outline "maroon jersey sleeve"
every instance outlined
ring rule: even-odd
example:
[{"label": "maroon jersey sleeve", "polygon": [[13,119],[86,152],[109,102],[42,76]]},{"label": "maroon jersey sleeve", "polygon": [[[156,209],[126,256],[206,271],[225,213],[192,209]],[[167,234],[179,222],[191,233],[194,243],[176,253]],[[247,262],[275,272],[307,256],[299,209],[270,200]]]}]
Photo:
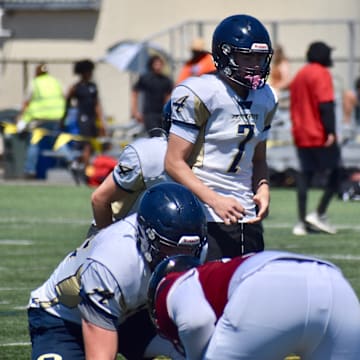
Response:
[{"label": "maroon jersey sleeve", "polygon": [[[212,261],[198,267],[197,270],[200,282],[207,301],[214,310],[217,319],[221,316],[228,299],[228,287],[233,274],[240,264],[247,258],[237,257],[228,261]],[[160,283],[156,295],[155,307],[156,315],[156,321],[159,332],[176,344],[179,344],[179,338],[177,328],[171,319],[168,312],[167,305],[167,298],[173,284],[184,272],[169,273]]]},{"label": "maroon jersey sleeve", "polygon": [[221,316],[228,299],[228,287],[233,274],[238,267],[247,257],[244,258],[240,257],[236,257],[226,262],[222,261],[214,261],[206,263],[198,268],[199,278],[206,298],[216,314],[217,319]]}]

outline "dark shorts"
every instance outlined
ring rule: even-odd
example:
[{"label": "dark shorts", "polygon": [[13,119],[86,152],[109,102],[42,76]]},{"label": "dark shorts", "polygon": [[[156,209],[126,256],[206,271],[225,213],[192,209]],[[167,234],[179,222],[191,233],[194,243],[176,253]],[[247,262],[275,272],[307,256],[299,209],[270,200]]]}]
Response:
[{"label": "dark shorts", "polygon": [[338,168],[340,165],[340,151],[339,146],[335,145],[328,148],[322,147],[298,148],[297,151],[301,169],[304,172],[310,172],[321,171]]},{"label": "dark shorts", "polygon": [[77,121],[78,131],[79,129],[79,134],[84,136],[91,137],[97,137],[98,135],[98,130],[96,125],[96,121],[95,117],[91,117],[85,114],[79,114]]},{"label": "dark shorts", "polygon": [[208,251],[207,260],[213,260],[225,257],[231,258],[253,252],[259,252],[264,250],[263,229],[261,223],[254,224],[238,223],[239,224],[225,225],[224,223],[210,222],[208,224]]},{"label": "dark shorts", "polygon": [[[49,360],[85,360],[83,341],[81,326],[71,322],[65,321],[57,317],[51,315],[42,309],[28,309],[29,328],[32,345],[32,360]],[[124,354],[127,360],[136,360],[143,359],[143,354],[147,346],[156,334],[156,330],[151,321],[147,310],[144,309],[131,316],[122,324],[118,327],[119,345],[119,353]]]},{"label": "dark shorts", "polygon": [[32,345],[32,350],[31,359],[34,360],[42,359],[51,360],[85,360],[81,326],[61,319],[51,315],[41,309],[29,309],[28,312],[29,328]]}]

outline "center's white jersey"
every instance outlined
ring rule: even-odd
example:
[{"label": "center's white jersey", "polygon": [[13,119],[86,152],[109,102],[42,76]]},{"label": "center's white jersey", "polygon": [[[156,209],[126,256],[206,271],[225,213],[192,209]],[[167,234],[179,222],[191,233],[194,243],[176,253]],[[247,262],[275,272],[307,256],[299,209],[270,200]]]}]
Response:
[{"label": "center's white jersey", "polygon": [[[257,90],[249,90],[249,94],[246,100],[241,99],[229,85],[219,79],[217,75],[210,74],[199,77],[189,78],[175,88],[172,94],[172,127],[169,131],[193,143],[194,149],[189,159],[189,164],[199,179],[212,189],[222,195],[235,197],[247,211],[248,215],[244,218],[245,222],[255,216],[255,205],[253,201],[252,179],[253,167],[252,162],[255,148],[259,142],[267,140],[268,134],[273,116],[276,110],[277,100],[275,93],[269,85]],[[208,221],[222,221],[209,206],[206,206]]]},{"label": "center's white jersey", "polygon": [[160,137],[142,138],[137,139],[125,147],[120,155],[118,162],[112,173],[114,181],[119,187],[127,192],[127,196],[121,200],[112,204],[113,213],[116,219],[120,219],[137,211],[139,202],[140,194],[149,187],[159,182],[166,180],[166,176],[164,170],[164,160],[167,147],[167,140],[165,136]]},{"label": "center's white jersey", "polygon": [[147,287],[151,272],[137,247],[136,213],[109,226],[98,233],[95,237],[87,239],[79,248],[69,254],[58,266],[47,281],[40,287],[32,291],[29,304],[31,308],[42,308],[51,314],[66,320],[80,324],[81,320],[80,312],[77,307],[81,300],[79,295],[80,290],[85,292],[100,313],[104,312],[114,317],[121,323],[132,313],[145,305],[147,300]]}]

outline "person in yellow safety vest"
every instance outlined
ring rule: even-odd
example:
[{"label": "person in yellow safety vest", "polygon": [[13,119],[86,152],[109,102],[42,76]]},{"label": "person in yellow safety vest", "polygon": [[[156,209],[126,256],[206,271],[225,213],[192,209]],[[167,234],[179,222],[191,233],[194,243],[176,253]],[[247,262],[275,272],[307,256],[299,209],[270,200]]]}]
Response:
[{"label": "person in yellow safety vest", "polygon": [[[55,141],[54,131],[58,130],[61,118],[64,116],[65,108],[65,99],[62,87],[58,80],[48,73],[48,69],[46,64],[42,63],[35,68],[35,76],[31,83],[29,94],[23,105],[19,115],[17,124],[18,132],[31,129],[32,131],[37,128],[45,129],[44,135],[52,136]],[[25,178],[35,178],[40,149],[39,142],[34,143],[30,143],[28,147],[24,168],[24,174]]]}]

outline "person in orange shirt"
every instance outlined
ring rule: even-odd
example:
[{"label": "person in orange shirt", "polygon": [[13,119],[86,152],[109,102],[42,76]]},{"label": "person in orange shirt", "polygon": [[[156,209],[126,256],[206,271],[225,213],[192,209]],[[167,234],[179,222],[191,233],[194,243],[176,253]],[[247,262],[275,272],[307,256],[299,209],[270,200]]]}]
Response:
[{"label": "person in orange shirt", "polygon": [[192,42],[191,46],[191,50],[192,56],[184,65],[181,69],[175,84],[179,83],[191,76],[199,76],[206,73],[210,73],[216,71],[216,70],[211,53],[205,50],[205,44],[203,38],[195,38]]}]

